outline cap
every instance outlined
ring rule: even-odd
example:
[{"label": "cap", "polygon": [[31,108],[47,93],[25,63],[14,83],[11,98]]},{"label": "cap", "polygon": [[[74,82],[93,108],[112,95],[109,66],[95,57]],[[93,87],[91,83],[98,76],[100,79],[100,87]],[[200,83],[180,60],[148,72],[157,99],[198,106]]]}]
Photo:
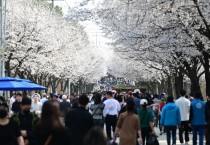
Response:
[{"label": "cap", "polygon": [[112,93],[116,93],[116,90],[111,90]]},{"label": "cap", "polygon": [[68,96],[64,95],[62,97],[63,100],[67,99],[67,97]]},{"label": "cap", "polygon": [[59,96],[55,93],[53,93],[52,95],[53,97],[57,97]]},{"label": "cap", "polygon": [[132,93],[138,93],[136,92],[141,93],[139,89],[135,89]]},{"label": "cap", "polygon": [[140,104],[141,105],[147,105],[148,103],[149,102],[145,99],[141,99]]}]

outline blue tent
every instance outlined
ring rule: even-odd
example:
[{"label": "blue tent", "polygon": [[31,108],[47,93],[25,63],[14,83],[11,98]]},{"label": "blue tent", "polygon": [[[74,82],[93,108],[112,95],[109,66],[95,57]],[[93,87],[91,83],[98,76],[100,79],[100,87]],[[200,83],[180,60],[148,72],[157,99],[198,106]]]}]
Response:
[{"label": "blue tent", "polygon": [[20,91],[35,90],[44,90],[48,88],[45,87],[37,84],[31,83],[30,82],[32,81],[28,80],[22,79],[17,78],[5,77],[4,78],[0,78],[0,90],[11,91]]}]

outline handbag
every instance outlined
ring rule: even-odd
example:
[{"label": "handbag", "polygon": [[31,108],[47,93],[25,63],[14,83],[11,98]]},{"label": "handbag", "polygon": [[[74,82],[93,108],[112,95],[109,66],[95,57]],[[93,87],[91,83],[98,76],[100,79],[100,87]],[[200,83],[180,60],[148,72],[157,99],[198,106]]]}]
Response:
[{"label": "handbag", "polygon": [[50,134],[44,144],[45,145],[49,145],[50,142],[53,136],[51,135]]},{"label": "handbag", "polygon": [[159,145],[159,143],[156,135],[154,134],[150,134],[150,135],[146,140],[146,145]]},{"label": "handbag", "polygon": [[116,141],[110,140],[108,143],[108,145],[118,145],[118,143],[114,142]]},{"label": "handbag", "polygon": [[[159,145],[159,143],[157,139],[157,136],[154,134],[150,134],[148,138],[147,136],[146,143],[146,145]],[[142,123],[144,119],[146,114],[149,112],[146,110],[141,119],[141,121]],[[139,113],[139,112],[138,111],[138,113]]]}]

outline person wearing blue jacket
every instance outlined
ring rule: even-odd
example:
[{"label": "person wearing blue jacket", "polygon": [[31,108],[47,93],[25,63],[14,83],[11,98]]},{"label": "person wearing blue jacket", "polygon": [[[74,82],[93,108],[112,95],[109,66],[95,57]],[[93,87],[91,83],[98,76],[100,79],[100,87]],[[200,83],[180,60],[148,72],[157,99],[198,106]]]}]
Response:
[{"label": "person wearing blue jacket", "polygon": [[181,118],[180,111],[179,107],[174,103],[174,100],[172,96],[169,96],[167,99],[167,104],[163,107],[161,116],[160,125],[165,127],[167,140],[167,144],[170,145],[171,145],[170,141],[171,139],[171,133],[172,131],[172,145],[176,145],[176,132],[177,126],[180,126],[181,122]]},{"label": "person wearing blue jacket", "polygon": [[190,108],[190,118],[189,123],[190,121],[190,126],[192,126],[193,136],[193,145],[197,145],[197,133],[199,136],[199,145],[203,145],[204,139],[205,125],[206,121],[205,112],[205,105],[206,105],[204,101],[201,100],[201,95],[202,97],[201,93],[195,93],[195,97],[194,101],[192,101]]}]

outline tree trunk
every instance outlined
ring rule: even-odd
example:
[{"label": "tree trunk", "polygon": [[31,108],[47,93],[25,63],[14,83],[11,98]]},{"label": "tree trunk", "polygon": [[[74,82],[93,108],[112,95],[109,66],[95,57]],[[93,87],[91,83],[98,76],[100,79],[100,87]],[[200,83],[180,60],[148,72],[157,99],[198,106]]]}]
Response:
[{"label": "tree trunk", "polygon": [[54,76],[52,78],[51,84],[53,93],[54,92],[55,93],[59,84],[61,79],[57,78]]},{"label": "tree trunk", "polygon": [[64,79],[61,79],[60,82],[61,87],[61,91],[64,91],[62,92],[66,91],[64,89]]},{"label": "tree trunk", "polygon": [[199,71],[201,67],[199,67],[200,63],[198,58],[196,57],[192,58],[191,59],[191,63],[189,64],[188,62],[184,62],[184,64],[186,68],[186,75],[190,78],[191,84],[191,94],[194,95],[195,95],[196,91],[197,92],[201,93],[200,85],[199,83],[199,79],[201,75],[199,75]]},{"label": "tree trunk", "polygon": [[178,97],[180,95],[180,91],[183,90],[184,82],[183,84],[184,74],[180,72],[176,74],[178,75],[176,76],[175,77],[175,86],[176,96],[174,97]]},{"label": "tree trunk", "polygon": [[[69,84],[69,79],[65,79],[64,81],[66,82],[64,82],[64,88],[63,89],[65,91],[69,93],[69,91],[67,89],[68,88],[68,84]],[[71,89],[70,90],[71,90]],[[67,91],[66,90],[67,90]]]},{"label": "tree trunk", "polygon": [[174,95],[173,94],[171,81],[172,77],[170,76],[168,76],[167,81],[167,92],[164,93],[166,93],[170,96]]},{"label": "tree trunk", "polygon": [[193,96],[194,96],[196,92],[201,93],[200,85],[199,82],[199,78],[196,76],[190,78],[191,82],[191,94],[193,94]]},{"label": "tree trunk", "polygon": [[206,94],[210,94],[210,88],[209,90],[210,86],[210,64],[209,60],[210,56],[208,53],[204,52],[203,54],[204,58],[203,66],[205,70],[205,74],[206,86]]}]

